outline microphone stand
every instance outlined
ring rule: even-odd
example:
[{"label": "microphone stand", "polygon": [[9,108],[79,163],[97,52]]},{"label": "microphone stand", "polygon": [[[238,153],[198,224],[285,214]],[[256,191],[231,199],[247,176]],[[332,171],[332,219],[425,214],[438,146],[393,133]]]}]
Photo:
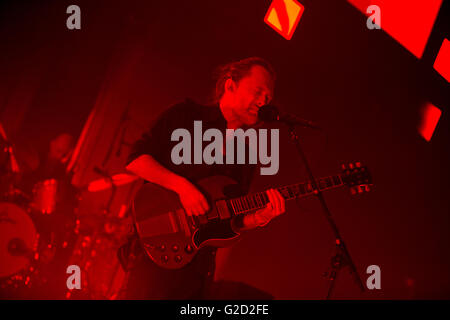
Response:
[{"label": "microphone stand", "polygon": [[117,186],[114,183],[114,181],[111,175],[103,169],[99,168],[100,167],[95,166],[93,170],[95,172],[101,176],[103,176],[111,185],[111,194],[106,205],[103,214],[109,218],[109,216],[111,209],[112,203],[116,194],[117,190]]},{"label": "microphone stand", "polygon": [[119,145],[116,153],[116,157],[119,157],[121,152],[122,145],[124,144],[124,140],[125,132],[126,129],[124,125],[129,119],[128,113],[129,111],[130,102],[129,101],[128,105],[123,112],[123,113],[119,121],[119,123],[116,129],[115,130],[113,138],[111,139],[112,143],[110,144],[102,163],[102,167],[105,167],[107,163],[110,159],[114,146],[115,147],[117,139],[120,133],[121,135],[121,140],[119,141]]},{"label": "microphone stand", "polygon": [[307,171],[310,180],[315,194],[319,200],[323,210],[324,215],[332,229],[335,237],[336,253],[331,259],[331,271],[328,275],[328,279],[330,282],[326,299],[330,299],[334,289],[336,279],[340,270],[344,267],[350,267],[350,272],[361,291],[364,292],[364,286],[362,281],[352,260],[335,222],[332,217],[331,213],[320,190],[317,185],[314,176],[301,146],[299,138],[295,131],[295,126],[289,123],[288,128],[291,141],[294,143]]}]

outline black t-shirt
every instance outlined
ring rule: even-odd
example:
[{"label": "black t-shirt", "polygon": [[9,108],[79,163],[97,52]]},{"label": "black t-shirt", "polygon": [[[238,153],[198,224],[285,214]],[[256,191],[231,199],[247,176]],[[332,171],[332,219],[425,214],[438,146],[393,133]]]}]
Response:
[{"label": "black t-shirt", "polygon": [[[172,131],[181,128],[188,130],[191,135],[191,151],[192,159],[194,156],[193,143],[194,135],[194,121],[202,121],[202,131],[212,128],[219,129],[222,133],[224,138],[227,123],[218,106],[206,106],[200,105],[188,99],[184,102],[175,105],[163,112],[149,131],[143,135],[141,139],[137,141],[128,159],[128,164],[141,155],[146,154],[150,155],[162,165],[169,170],[189,180],[194,183],[203,178],[218,175],[222,175],[230,177],[238,183],[243,193],[247,193],[249,188],[255,165],[237,164],[216,164],[208,165],[203,162],[202,164],[183,164],[177,165],[172,162],[171,155],[172,148],[180,142],[171,140]],[[209,143],[205,141],[204,146]]]},{"label": "black t-shirt", "polygon": [[[171,140],[172,132],[177,129],[187,129],[191,135],[191,154],[193,159],[194,121],[202,121],[202,131],[212,128],[220,130],[225,138],[226,123],[219,106],[206,106],[200,105],[190,100],[187,100],[173,106],[162,113],[149,131],[144,134],[141,139],[136,142],[128,159],[128,164],[143,154],[150,155],[163,166],[169,170],[189,180],[194,184],[202,178],[218,175],[230,177],[238,183],[241,195],[248,192],[255,165],[245,164],[197,164],[183,164],[177,165],[172,162],[171,156],[172,148],[180,142]],[[181,269],[175,270],[164,270],[146,259],[145,267],[139,266],[140,274],[158,274],[157,278],[153,276],[150,281],[153,289],[145,294],[149,297],[161,297],[154,292],[167,289],[167,282],[177,282],[174,288],[184,287],[193,290],[202,286],[207,277],[211,279],[215,266],[215,248],[206,247],[201,249],[191,263]],[[136,280],[138,289],[145,284]],[[172,292],[163,296],[169,298],[174,296]]]}]

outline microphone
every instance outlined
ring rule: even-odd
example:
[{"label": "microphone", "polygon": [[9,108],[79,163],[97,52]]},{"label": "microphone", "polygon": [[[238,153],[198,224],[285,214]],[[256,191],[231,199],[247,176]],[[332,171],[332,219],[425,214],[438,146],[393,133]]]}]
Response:
[{"label": "microphone", "polygon": [[314,123],[314,122],[307,120],[301,118],[291,113],[279,112],[278,108],[272,105],[263,105],[258,111],[258,118],[263,121],[267,122],[271,122],[275,121],[278,122],[282,122],[290,126],[301,126],[310,128],[318,130],[323,130]]}]

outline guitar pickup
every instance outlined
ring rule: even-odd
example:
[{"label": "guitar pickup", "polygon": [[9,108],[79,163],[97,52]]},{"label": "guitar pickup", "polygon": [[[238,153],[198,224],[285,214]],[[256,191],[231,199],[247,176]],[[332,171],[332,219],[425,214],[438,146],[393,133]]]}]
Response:
[{"label": "guitar pickup", "polygon": [[227,204],[226,200],[220,200],[216,202],[216,207],[219,214],[219,218],[222,220],[230,219],[231,218],[231,214],[227,205]]},{"label": "guitar pickup", "polygon": [[181,227],[184,232],[186,237],[190,237],[191,235],[191,227],[195,227],[192,224],[190,227],[190,225],[187,219],[187,215],[186,215],[184,210],[182,209],[178,209],[177,211],[176,209],[176,214],[180,223]]},{"label": "guitar pickup", "polygon": [[152,237],[166,234],[170,234],[179,232],[179,228],[176,222],[176,218],[174,212],[168,212],[168,213],[146,219],[140,222],[139,227],[139,231],[143,237]]}]

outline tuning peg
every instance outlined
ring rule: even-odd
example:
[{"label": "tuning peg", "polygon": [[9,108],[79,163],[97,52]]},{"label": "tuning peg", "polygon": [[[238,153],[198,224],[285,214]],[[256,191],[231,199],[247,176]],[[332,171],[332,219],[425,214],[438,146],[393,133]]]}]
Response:
[{"label": "tuning peg", "polygon": [[366,184],[365,187],[365,191],[368,192],[370,191],[369,184]]},{"label": "tuning peg", "polygon": [[356,162],[356,164],[355,164],[357,168],[360,168],[361,166],[361,162]]},{"label": "tuning peg", "polygon": [[361,185],[357,187],[358,193],[363,193],[364,191],[364,187],[365,186]]},{"label": "tuning peg", "polygon": [[345,164],[342,164],[341,166],[342,170],[346,170],[346,168]]},{"label": "tuning peg", "polygon": [[349,163],[349,169],[353,169],[354,168],[354,164],[353,163]]}]

